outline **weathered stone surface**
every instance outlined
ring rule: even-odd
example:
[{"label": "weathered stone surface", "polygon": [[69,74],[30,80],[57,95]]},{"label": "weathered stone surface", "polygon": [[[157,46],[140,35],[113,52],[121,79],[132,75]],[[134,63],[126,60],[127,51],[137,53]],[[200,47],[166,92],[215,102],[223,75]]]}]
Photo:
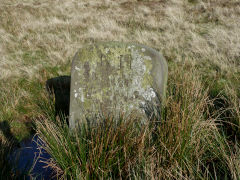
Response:
[{"label": "weathered stone surface", "polygon": [[151,115],[151,107],[160,104],[159,100],[163,101],[165,95],[168,69],[167,64],[163,56],[153,49],[142,45],[129,43],[111,42],[100,43],[83,48],[78,51],[75,56],[72,63],[70,99],[70,128],[73,129],[77,127],[77,125],[85,122],[87,117],[90,121],[94,121],[94,117],[99,113],[105,115],[109,115],[109,113],[118,114],[122,112],[129,113],[133,111],[145,120],[147,115]]}]

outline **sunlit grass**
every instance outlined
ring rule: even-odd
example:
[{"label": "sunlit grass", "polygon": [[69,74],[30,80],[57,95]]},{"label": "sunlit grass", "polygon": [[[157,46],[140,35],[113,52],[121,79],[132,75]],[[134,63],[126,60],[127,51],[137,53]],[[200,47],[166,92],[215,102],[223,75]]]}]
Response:
[{"label": "sunlit grass", "polygon": [[[49,118],[45,113],[52,114],[51,108],[42,113],[40,104],[46,101],[40,98],[45,94],[44,87],[47,79],[61,75],[69,75],[70,71],[72,58],[77,50],[86,44],[102,41],[120,41],[141,43],[154,48],[161,52],[168,62],[169,68],[169,74],[167,104],[158,131],[159,141],[149,148],[144,142],[143,154],[149,154],[144,156],[144,163],[130,174],[136,178],[143,176],[150,177],[187,178],[192,179],[193,175],[206,178],[216,178],[217,172],[224,169],[224,174],[238,180],[239,174],[240,105],[239,98],[240,70],[239,65],[240,29],[239,16],[240,10],[238,0],[190,0],[186,1],[172,0],[150,0],[135,1],[131,0],[105,1],[85,0],[81,1],[45,1],[25,0],[20,2],[16,0],[0,0],[0,113],[0,122],[7,122],[10,132],[19,140],[28,137],[32,131],[32,123],[34,119]],[[151,139],[151,133],[147,133],[144,138]],[[0,140],[7,138],[0,132]],[[152,131],[145,126],[146,132]],[[59,172],[66,171],[60,168]],[[143,138],[146,143],[150,141]],[[0,167],[4,167],[4,162]]]}]

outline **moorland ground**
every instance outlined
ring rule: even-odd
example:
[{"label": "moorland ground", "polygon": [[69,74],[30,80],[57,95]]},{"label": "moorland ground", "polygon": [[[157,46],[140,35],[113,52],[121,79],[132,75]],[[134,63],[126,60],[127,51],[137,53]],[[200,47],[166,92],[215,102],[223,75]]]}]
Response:
[{"label": "moorland ground", "polygon": [[[19,141],[29,136],[33,128],[39,127],[32,122],[43,120],[45,116],[39,104],[47,100],[44,88],[47,79],[62,75],[70,75],[71,62],[75,52],[84,45],[100,41],[115,41],[134,42],[144,44],[156,49],[164,55],[169,65],[169,75],[166,107],[168,124],[171,133],[163,135],[170,140],[165,145],[170,155],[170,161],[175,162],[171,165],[165,167],[170,169],[158,169],[158,176],[167,174],[172,178],[174,167],[184,167],[179,161],[173,158],[176,152],[182,153],[181,148],[182,140],[173,137],[185,132],[190,118],[193,123],[190,139],[195,150],[201,152],[193,142],[202,140],[216,130],[224,140],[222,150],[227,153],[222,155],[228,169],[227,174],[234,179],[238,179],[240,166],[239,154],[240,96],[240,6],[239,0],[104,0],[100,1],[90,0],[75,1],[63,0],[54,1],[42,0],[38,1],[32,0],[25,0],[20,2],[16,0],[0,0],[0,129],[0,158],[4,158],[5,154],[4,146],[8,147],[10,139]],[[190,174],[182,171],[180,177],[191,178]],[[205,131],[194,135],[200,125]],[[147,168],[150,174],[157,170],[152,171]],[[185,166],[190,166],[185,161]],[[0,163],[0,168],[5,165]],[[206,152],[211,150],[201,150]]]}]

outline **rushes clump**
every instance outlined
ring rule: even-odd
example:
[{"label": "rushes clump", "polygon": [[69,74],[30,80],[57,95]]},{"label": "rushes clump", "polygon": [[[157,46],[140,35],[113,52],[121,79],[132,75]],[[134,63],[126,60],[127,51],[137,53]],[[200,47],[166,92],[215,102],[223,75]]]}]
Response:
[{"label": "rushes clump", "polygon": [[[218,127],[220,121],[216,118],[213,118],[208,109],[212,106],[212,100],[209,99],[209,89],[203,88],[200,77],[195,69],[192,68],[188,69],[189,73],[181,73],[185,71],[177,66],[178,70],[174,69],[176,74],[170,74],[170,80],[168,88],[168,92],[167,105],[163,111],[161,122],[157,129],[158,138],[154,143],[154,155],[150,155],[150,162],[153,162],[148,171],[152,173],[154,177],[165,179],[219,179],[223,178],[230,179],[238,179],[240,174],[239,167],[239,160],[235,157],[239,157],[239,153],[234,153],[234,149],[227,140]],[[239,144],[235,143],[235,148],[239,149]]]},{"label": "rushes clump", "polygon": [[160,119],[155,119],[157,127],[150,124],[144,125],[138,124],[138,118],[132,115],[126,116],[123,114],[118,118],[109,116],[107,117],[98,117],[98,123],[94,126],[89,123],[82,126],[74,133],[70,133],[66,124],[62,125],[58,120],[46,117],[40,122],[36,122],[37,126],[37,132],[45,143],[44,147],[50,154],[52,159],[46,162],[47,166],[51,166],[59,177],[63,179],[118,179],[120,178],[129,179],[218,179],[222,178],[229,179],[239,179],[240,173],[239,145],[237,141],[233,141],[229,142],[227,138],[219,127],[220,122],[216,116],[212,115],[212,106],[213,100],[209,98],[209,88],[203,88],[203,84],[199,75],[194,68],[188,69],[192,76],[182,69],[190,67],[186,66],[174,70],[174,74],[169,74],[168,92],[165,107],[162,108],[162,115]]},{"label": "rushes clump", "polygon": [[132,116],[126,117],[122,114],[118,120],[114,119],[114,117],[108,117],[106,118],[102,117],[94,127],[89,124],[83,124],[76,132],[70,132],[66,124],[62,126],[56,125],[54,122],[47,119],[41,122],[37,122],[38,132],[40,136],[45,143],[45,149],[51,154],[52,159],[46,162],[47,166],[51,166],[61,178],[78,179],[84,178],[96,179],[101,178],[105,179],[110,177],[114,179],[126,177],[130,177],[132,169],[137,166],[142,159],[140,158],[142,155],[144,147],[144,141],[146,133],[144,126],[141,130],[136,124],[136,119]]}]

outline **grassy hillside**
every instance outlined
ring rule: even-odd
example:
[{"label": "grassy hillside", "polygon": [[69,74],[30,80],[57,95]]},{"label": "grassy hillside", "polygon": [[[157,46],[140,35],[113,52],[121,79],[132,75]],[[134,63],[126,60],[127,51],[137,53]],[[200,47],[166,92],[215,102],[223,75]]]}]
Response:
[{"label": "grassy hillside", "polygon": [[[152,152],[158,148],[162,149],[156,151],[157,156],[148,155],[146,169],[147,177],[180,177],[190,179],[193,174],[187,167],[194,167],[191,171],[197,171],[198,165],[193,163],[202,163],[206,168],[202,176],[206,178],[214,171],[207,168],[225,169],[227,176],[237,180],[240,176],[240,156],[239,152],[240,130],[240,30],[240,5],[239,0],[116,0],[78,0],[74,1],[66,0],[51,1],[43,0],[24,0],[20,2],[16,0],[0,0],[0,143],[1,149],[0,158],[5,156],[5,148],[9,148],[9,141],[19,141],[31,134],[33,123],[37,121],[37,127],[41,129],[41,122],[45,122],[47,117],[43,110],[42,103],[48,104],[44,87],[47,79],[61,75],[70,75],[71,62],[75,52],[84,45],[100,41],[118,41],[142,43],[158,50],[166,57],[169,67],[169,75],[167,99],[167,104],[164,115],[167,123],[158,130],[161,132],[168,131],[162,135],[154,150],[144,147],[141,151]],[[210,165],[216,159],[217,167]],[[190,161],[181,161],[186,157]],[[157,161],[156,167],[152,164]],[[201,144],[206,140],[207,144]]]}]

